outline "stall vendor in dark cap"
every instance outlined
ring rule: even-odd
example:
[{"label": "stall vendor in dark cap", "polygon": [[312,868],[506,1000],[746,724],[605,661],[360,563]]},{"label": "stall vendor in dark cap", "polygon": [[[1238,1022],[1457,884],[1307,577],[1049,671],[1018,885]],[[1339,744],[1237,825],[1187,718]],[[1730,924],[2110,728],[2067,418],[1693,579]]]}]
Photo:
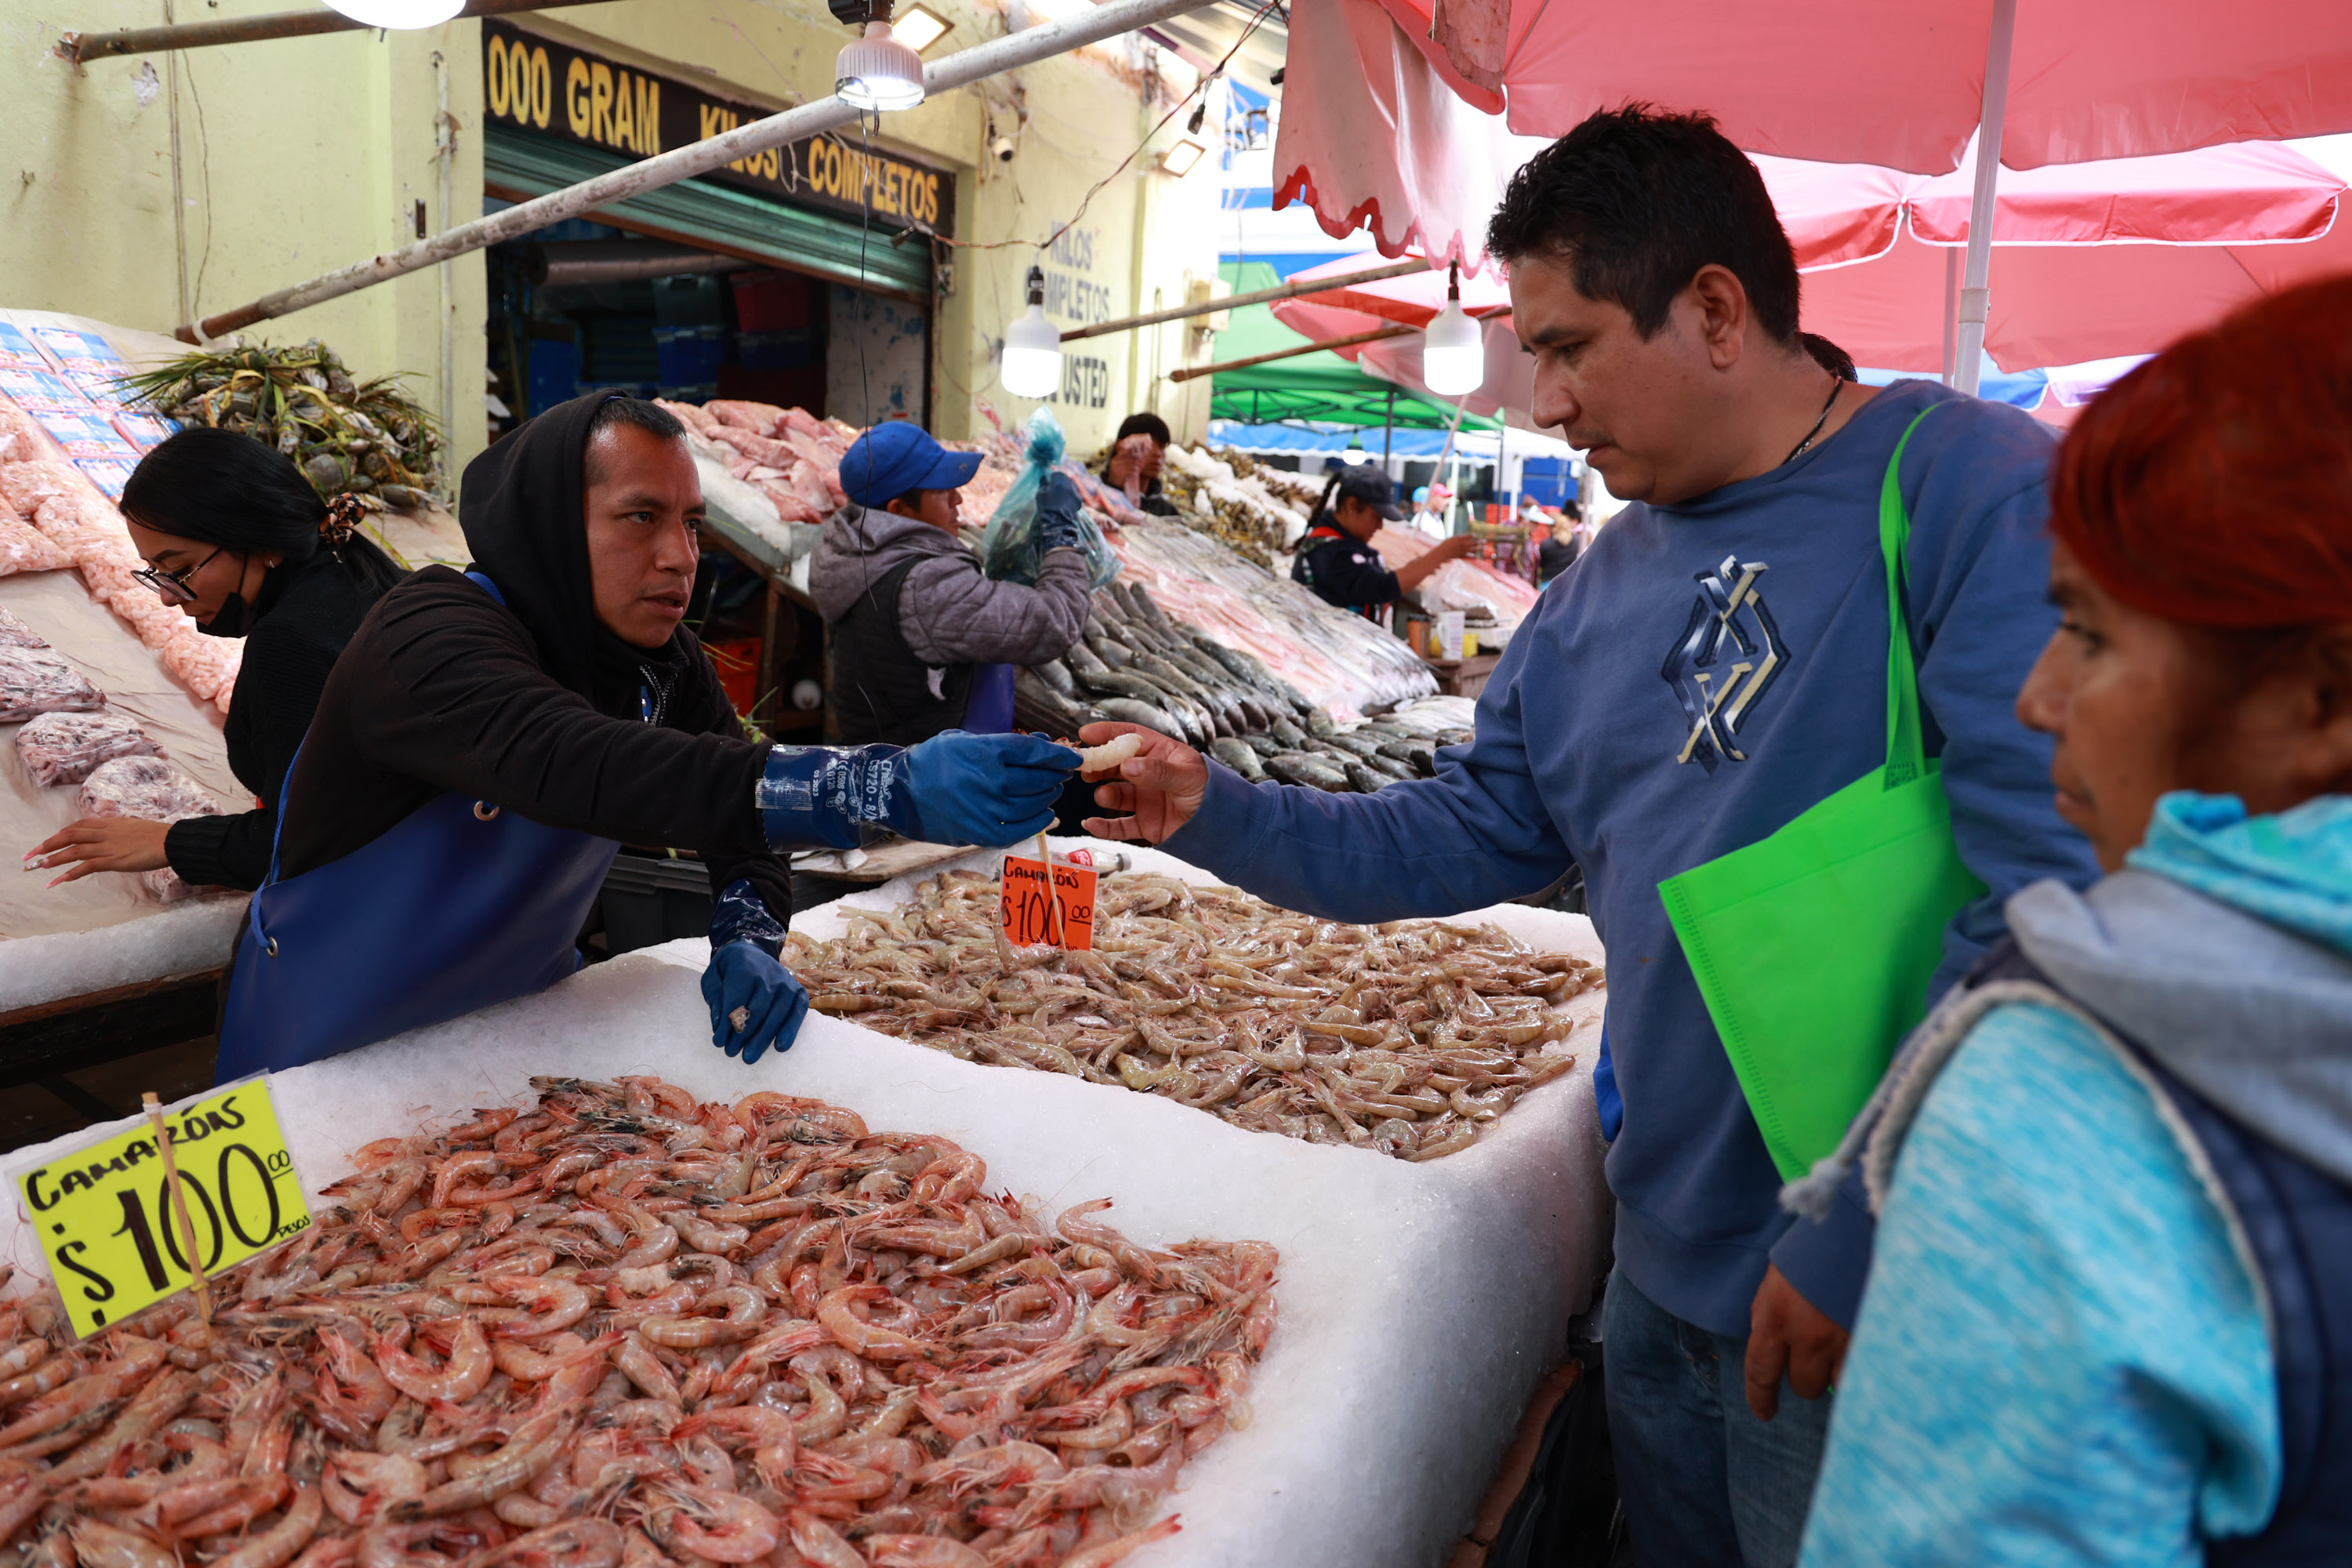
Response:
[{"label": "stall vendor in dark cap", "polygon": [[1402,521],[1404,514],[1396,502],[1391,481],[1384,472],[1365,463],[1343,468],[1333,474],[1293,561],[1292,577],[1334,605],[1373,618],[1444,563],[1464,557],[1477,546],[1470,535],[1449,537],[1397,570],[1389,569],[1371,542],[1384,521]]}]

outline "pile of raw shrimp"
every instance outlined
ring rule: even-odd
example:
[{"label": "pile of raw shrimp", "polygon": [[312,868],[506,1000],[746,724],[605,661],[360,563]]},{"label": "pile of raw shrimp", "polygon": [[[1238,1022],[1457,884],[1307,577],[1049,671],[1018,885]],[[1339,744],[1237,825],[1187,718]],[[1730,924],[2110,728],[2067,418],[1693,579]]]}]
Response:
[{"label": "pile of raw shrimp", "polygon": [[1178,1527],[1153,1517],[1187,1458],[1248,1417],[1244,1388],[1275,1324],[1275,1248],[1255,1241],[1140,1247],[1094,1216],[1108,1200],[1078,1205],[1049,1224],[1030,1201],[987,1195],[983,1161],[943,1138],[869,1131],[850,1110],[772,1093],[705,1105],[658,1079],[539,1079],[536,1109],[485,1111],[464,1126],[369,1146],[309,1233],[213,1283],[211,1321],[177,1298],[75,1345],[54,1294],[0,1308],[0,1541],[17,1568],[680,1568],[757,1562],[785,1568],[1102,1568]]},{"label": "pile of raw shrimp", "polygon": [[1601,969],[1570,954],[1532,951],[1496,927],[1424,921],[1349,926],[1282,910],[1231,887],[1197,887],[1155,872],[1106,876],[1097,886],[1091,952],[1010,948],[998,924],[999,882],[975,871],[954,871],[923,881],[913,902],[890,912],[840,906],[845,934],[821,943],[794,932],[785,956],[821,1011],[971,1060],[1058,1072],[1166,1097],[1245,1128],[1424,1162],[1468,1148],[1528,1090],[1571,1070],[1577,1059],[1564,1044],[1577,1021],[1558,1005],[1605,982]]}]

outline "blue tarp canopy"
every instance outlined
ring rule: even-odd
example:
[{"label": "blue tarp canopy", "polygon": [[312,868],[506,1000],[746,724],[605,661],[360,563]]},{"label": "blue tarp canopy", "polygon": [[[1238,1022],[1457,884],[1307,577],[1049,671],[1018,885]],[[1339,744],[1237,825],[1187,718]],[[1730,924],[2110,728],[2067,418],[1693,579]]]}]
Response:
[{"label": "blue tarp canopy", "polygon": [[[1213,445],[1236,447],[1250,452],[1278,452],[1306,455],[1339,455],[1355,447],[1378,459],[1385,446],[1381,428],[1318,427],[1284,424],[1251,424],[1223,419],[1211,420],[1208,438]],[[1388,431],[1385,449],[1394,458],[1426,460],[1438,458],[1447,445],[1445,430],[1394,427]],[[1491,435],[1465,432],[1455,440],[1454,453],[1468,463],[1492,462],[1496,439]]]}]

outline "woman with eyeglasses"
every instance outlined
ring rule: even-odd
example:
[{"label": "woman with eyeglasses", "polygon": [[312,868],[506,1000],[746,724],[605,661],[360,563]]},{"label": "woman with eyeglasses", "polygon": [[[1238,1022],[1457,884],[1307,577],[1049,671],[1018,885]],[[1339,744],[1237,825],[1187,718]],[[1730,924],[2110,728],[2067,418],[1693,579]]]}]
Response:
[{"label": "woman with eyeglasses", "polygon": [[227,760],[237,780],[263,804],[249,811],[167,824],[124,818],[84,818],[63,828],[34,850],[34,867],[66,867],[61,881],[98,871],[139,872],[169,867],[187,883],[253,889],[268,873],[280,787],[314,713],[330,671],[368,610],[405,573],[389,555],[353,529],[364,511],[352,496],[325,504],[289,458],[247,436],[194,426],[167,438],[142,459],[127,482],[121,502],[134,544],[149,565],[133,575],[185,612],[209,635],[247,639],[224,729]]}]

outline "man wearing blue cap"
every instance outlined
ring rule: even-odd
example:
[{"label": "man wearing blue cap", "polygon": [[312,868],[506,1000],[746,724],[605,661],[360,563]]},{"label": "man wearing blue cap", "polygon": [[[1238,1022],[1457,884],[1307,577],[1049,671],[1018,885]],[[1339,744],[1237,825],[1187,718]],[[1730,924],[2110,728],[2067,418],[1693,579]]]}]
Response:
[{"label": "man wearing blue cap", "polygon": [[811,593],[830,628],[830,705],[835,741],[910,745],[950,729],[996,734],[1013,729],[1014,668],[1059,658],[1077,640],[1089,611],[1089,577],[1081,544],[1076,489],[1065,475],[1049,474],[1039,493],[1037,527],[1045,548],[1035,586],[986,578],[976,556],[960,540],[961,489],[981,465],[979,454],[949,451],[912,422],[896,421],[876,426],[849,447],[839,468],[847,503],[828,523],[811,566]]},{"label": "man wearing blue cap", "polygon": [[1378,620],[1389,606],[1443,564],[1469,553],[1477,542],[1469,534],[1446,539],[1397,570],[1391,571],[1370,542],[1383,521],[1403,521],[1388,475],[1366,463],[1341,468],[1333,476],[1294,557],[1292,577],[1330,604]]}]

